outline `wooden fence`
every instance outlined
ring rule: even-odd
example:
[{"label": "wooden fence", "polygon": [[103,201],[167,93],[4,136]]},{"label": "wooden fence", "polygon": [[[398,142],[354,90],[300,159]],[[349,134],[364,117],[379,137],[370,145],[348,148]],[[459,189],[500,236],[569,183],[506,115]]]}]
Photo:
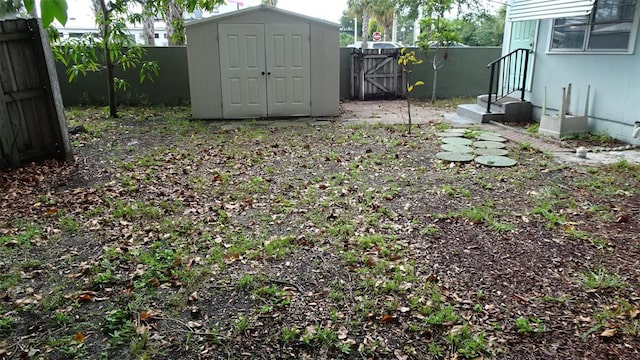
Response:
[{"label": "wooden fence", "polygon": [[57,77],[48,39],[37,19],[0,20],[0,167],[17,167],[30,162],[49,159],[72,160],[72,153],[69,141]]},{"label": "wooden fence", "polygon": [[397,63],[400,53],[400,49],[353,49],[350,58],[350,81],[351,79],[350,98],[364,100],[375,99],[392,99],[404,96],[404,91],[406,82],[406,78],[401,66]]}]

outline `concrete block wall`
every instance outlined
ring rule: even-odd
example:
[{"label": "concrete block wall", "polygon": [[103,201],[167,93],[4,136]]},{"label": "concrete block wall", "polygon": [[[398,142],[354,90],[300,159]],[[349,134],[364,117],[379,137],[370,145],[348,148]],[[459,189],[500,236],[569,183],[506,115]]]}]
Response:
[{"label": "concrete block wall", "polygon": [[[127,80],[131,86],[126,91],[118,90],[117,99],[119,104],[134,105],[138,104],[163,105],[189,104],[189,77],[186,52],[186,47],[146,47],[145,60],[156,60],[160,68],[158,77],[153,81],[139,82],[139,73],[135,70],[124,72],[117,72],[117,76]],[[438,98],[443,98],[480,95],[488,91],[489,71],[485,65],[500,56],[501,49],[497,47],[448,48],[448,58],[446,66],[439,71],[436,93]],[[57,70],[64,106],[81,105],[107,105],[106,76],[105,72],[93,73],[79,77],[76,81],[69,83],[65,67],[60,63],[56,63]],[[424,86],[417,87],[412,94],[415,98],[431,98],[433,72],[428,57],[419,51],[417,55],[425,61],[421,65],[415,67],[408,80],[412,82],[419,80],[426,82]],[[349,48],[340,48],[340,96],[343,100],[349,97],[350,81]]]}]

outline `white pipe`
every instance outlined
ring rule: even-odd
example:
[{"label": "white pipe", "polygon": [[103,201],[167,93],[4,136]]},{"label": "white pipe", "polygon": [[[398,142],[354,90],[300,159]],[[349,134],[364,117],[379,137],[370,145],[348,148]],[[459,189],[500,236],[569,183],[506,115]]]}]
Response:
[{"label": "white pipe", "polygon": [[638,138],[640,135],[640,122],[636,122],[634,128],[633,134],[633,138]]}]

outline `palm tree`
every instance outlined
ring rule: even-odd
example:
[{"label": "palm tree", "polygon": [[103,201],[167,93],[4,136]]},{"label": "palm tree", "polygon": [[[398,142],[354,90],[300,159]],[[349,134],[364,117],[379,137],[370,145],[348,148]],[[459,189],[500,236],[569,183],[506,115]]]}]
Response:
[{"label": "palm tree", "polygon": [[184,45],[185,41],[184,24],[184,20],[183,16],[184,10],[182,5],[179,0],[168,0],[165,4],[164,10],[166,25],[166,29],[169,45]]},{"label": "palm tree", "polygon": [[21,7],[21,0],[0,0],[0,18],[4,19],[14,17],[20,11]]},{"label": "palm tree", "polygon": [[375,0],[372,7],[372,12],[377,21],[384,29],[384,41],[388,41],[388,36],[390,32],[390,29],[393,24],[393,22],[395,11],[395,3],[390,0]]},{"label": "palm tree", "polygon": [[366,49],[368,38],[368,29],[371,11],[372,4],[375,0],[348,0],[348,8],[347,12],[351,15],[358,16],[362,16],[361,30],[362,28],[362,38],[361,47]]}]

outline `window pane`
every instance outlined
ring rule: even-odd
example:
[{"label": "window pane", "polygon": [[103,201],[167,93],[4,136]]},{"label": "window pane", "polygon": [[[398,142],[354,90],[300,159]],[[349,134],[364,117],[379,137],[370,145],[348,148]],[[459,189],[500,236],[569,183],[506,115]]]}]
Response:
[{"label": "window pane", "polygon": [[633,21],[636,0],[632,1],[612,1],[598,2],[595,9],[595,22],[626,21]]},{"label": "window pane", "polygon": [[583,49],[586,29],[586,26],[568,26],[564,27],[556,27],[554,30],[552,45],[552,49]]},{"label": "window pane", "polygon": [[628,47],[632,23],[625,23],[600,25],[594,25],[591,30],[588,48],[591,49],[621,49],[626,50]]}]

